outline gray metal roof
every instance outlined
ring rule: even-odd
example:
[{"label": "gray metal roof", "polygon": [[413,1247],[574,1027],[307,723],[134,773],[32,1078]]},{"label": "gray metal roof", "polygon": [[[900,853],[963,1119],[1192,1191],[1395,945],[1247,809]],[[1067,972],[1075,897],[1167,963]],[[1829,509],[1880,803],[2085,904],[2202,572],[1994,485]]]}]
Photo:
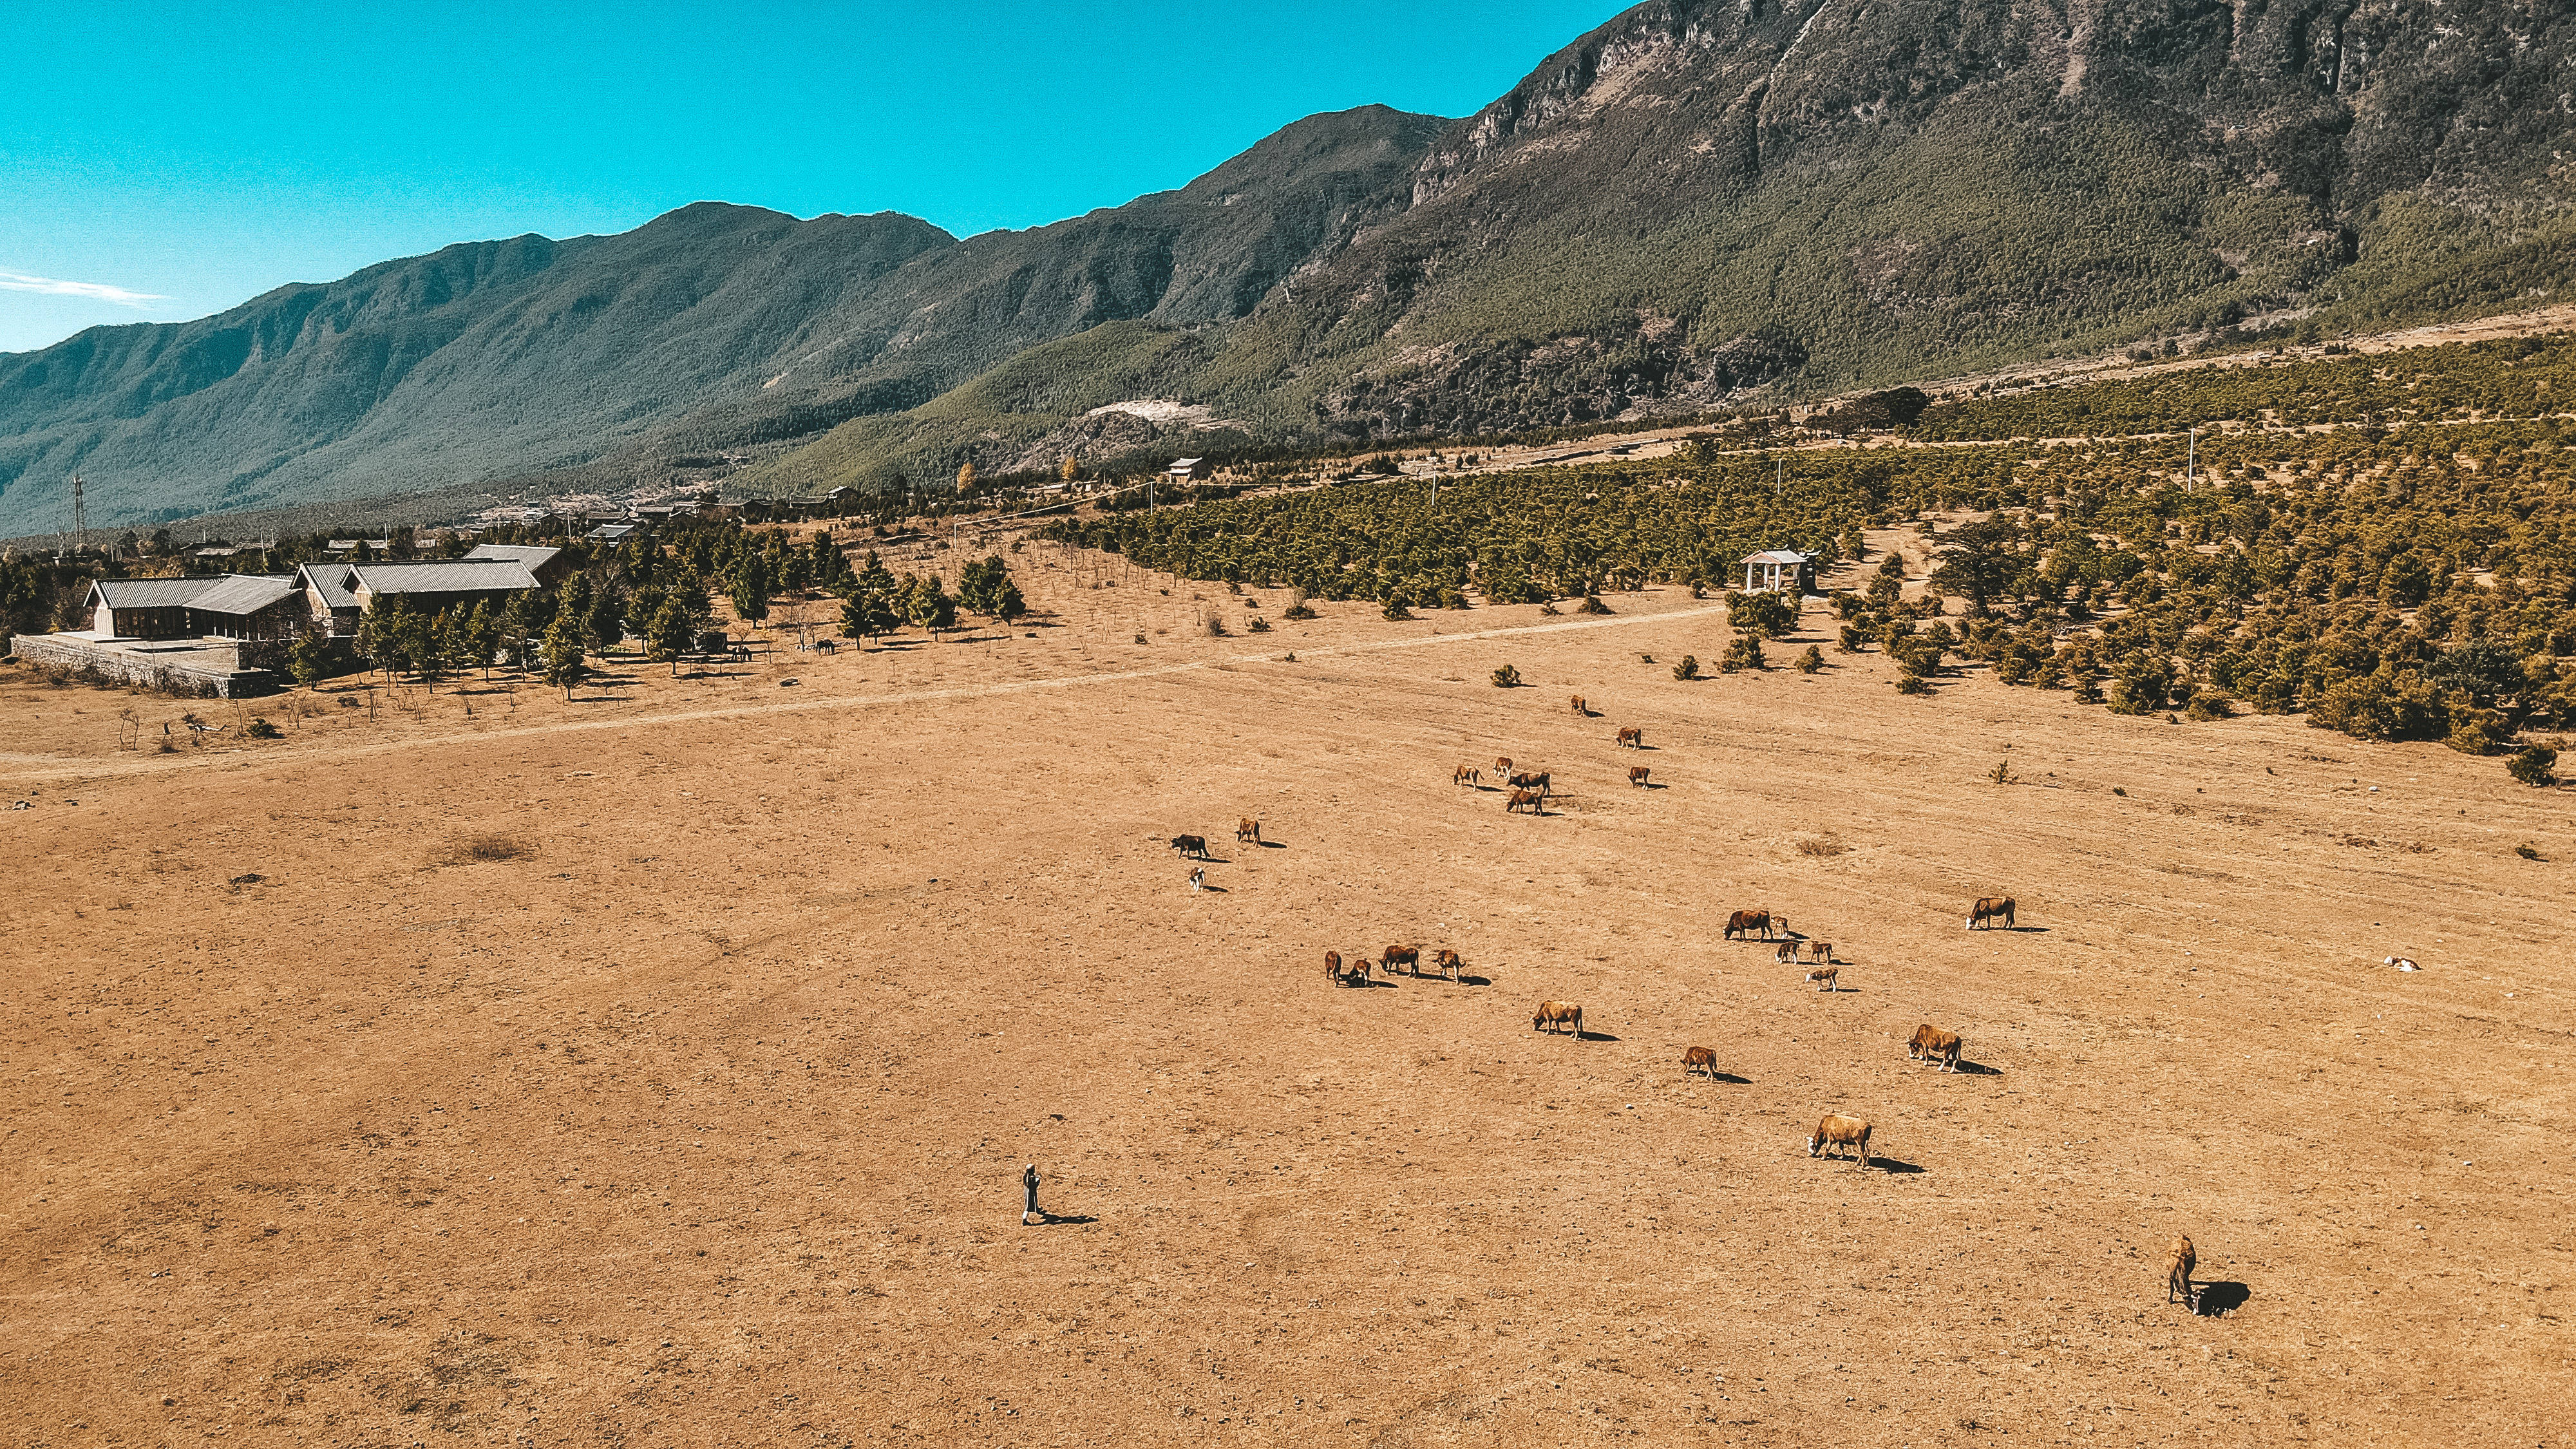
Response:
[{"label": "gray metal roof", "polygon": [[351,566],[342,563],[303,566],[299,571],[308,588],[318,595],[327,609],[355,609],[360,606],[348,586],[348,574]]},{"label": "gray metal roof", "polygon": [[514,560],[453,561],[440,562],[348,565],[351,590],[362,587],[374,595],[427,594],[536,589],[539,585],[526,565]]},{"label": "gray metal roof", "polygon": [[134,609],[176,607],[185,605],[224,582],[218,575],[184,578],[99,580],[94,582],[94,597],[102,599],[111,609]]},{"label": "gray metal roof", "polygon": [[1764,550],[1746,556],[1741,562],[1752,563],[1803,564],[1811,561],[1812,556],[1791,550]]},{"label": "gray metal roof", "polygon": [[464,561],[514,561],[520,563],[533,573],[561,552],[560,548],[540,546],[495,544],[487,543],[478,546],[463,556]]},{"label": "gray metal roof", "polygon": [[293,577],[226,575],[216,586],[188,600],[190,610],[241,616],[250,615],[298,592],[296,581]]},{"label": "gray metal roof", "polygon": [[636,526],[629,524],[601,524],[583,537],[588,540],[617,542],[636,532]]}]

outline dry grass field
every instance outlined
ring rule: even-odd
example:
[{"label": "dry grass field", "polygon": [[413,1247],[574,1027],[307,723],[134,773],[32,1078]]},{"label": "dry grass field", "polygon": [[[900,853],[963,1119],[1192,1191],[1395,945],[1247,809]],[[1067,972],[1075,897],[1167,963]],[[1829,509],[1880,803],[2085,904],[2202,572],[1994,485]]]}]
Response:
[{"label": "dry grass field", "polygon": [[[182,705],[1,675],[0,837],[18,877],[0,904],[0,1109],[8,1155],[0,1214],[0,1439],[13,1444],[1725,1443],[1742,1445],[2568,1443],[2571,1359],[2569,799],[2437,746],[2371,747],[2279,717],[2174,726],[1966,677],[1903,699],[1879,656],[1680,683],[1671,662],[1723,651],[1723,616],[1674,590],[1612,596],[1607,620],[1500,607],[1387,624],[1361,604],[1255,637],[1191,632],[1222,591],[1143,575],[1080,590],[1062,554],[1035,548],[1018,565],[1048,620],[1007,637],[766,660],[689,679],[647,665],[581,696],[470,685],[279,719],[287,737],[156,747]],[[1413,941],[1462,953],[1467,979],[1330,987],[1320,957]],[[1832,995],[1721,927],[1741,907],[1769,906],[1847,963]],[[1561,793],[1537,819],[1450,779],[1501,754],[1552,772]],[[1804,1136],[1830,1110],[1875,1123],[1870,1163],[1810,1159]],[[2209,1314],[2164,1303],[2163,1245],[2196,1241]],[[1921,1021],[1966,1038],[1957,1075],[1906,1060]],[[1972,896],[2018,897],[2019,930],[1963,931]],[[1545,998],[1584,1005],[1583,1040],[1530,1029]],[[1053,1222],[1020,1226],[1018,1171],[1033,1161]],[[1164,840],[1210,837],[1207,893]],[[1722,1078],[1684,1078],[1687,1046],[1714,1047]]]}]

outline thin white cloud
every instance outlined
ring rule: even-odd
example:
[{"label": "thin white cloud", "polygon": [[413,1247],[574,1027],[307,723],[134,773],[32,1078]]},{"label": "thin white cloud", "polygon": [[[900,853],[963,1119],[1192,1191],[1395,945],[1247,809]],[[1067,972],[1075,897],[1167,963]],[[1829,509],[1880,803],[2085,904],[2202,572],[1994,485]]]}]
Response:
[{"label": "thin white cloud", "polygon": [[0,289],[52,295],[76,297],[139,308],[168,298],[155,294],[146,294],[106,284],[61,280],[0,271]]}]

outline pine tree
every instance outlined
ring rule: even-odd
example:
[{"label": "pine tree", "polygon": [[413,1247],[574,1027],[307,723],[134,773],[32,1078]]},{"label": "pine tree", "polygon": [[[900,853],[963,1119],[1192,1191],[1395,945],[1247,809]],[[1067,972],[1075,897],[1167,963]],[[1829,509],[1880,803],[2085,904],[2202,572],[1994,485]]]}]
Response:
[{"label": "pine tree", "polygon": [[549,684],[563,687],[568,702],[573,688],[583,676],[587,640],[585,632],[569,611],[562,611],[544,636],[541,646],[544,677]]}]

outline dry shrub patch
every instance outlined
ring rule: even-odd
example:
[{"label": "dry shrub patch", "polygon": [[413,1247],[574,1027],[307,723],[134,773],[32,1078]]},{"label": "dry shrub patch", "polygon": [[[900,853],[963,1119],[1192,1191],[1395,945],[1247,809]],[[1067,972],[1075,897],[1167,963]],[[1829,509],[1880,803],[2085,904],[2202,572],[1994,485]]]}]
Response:
[{"label": "dry shrub patch", "polygon": [[1796,849],[1802,856],[1818,858],[1833,857],[1847,852],[1852,848],[1835,835],[1828,834],[1821,837],[1802,839],[1796,842]]},{"label": "dry shrub patch", "polygon": [[492,833],[469,837],[457,845],[450,860],[457,864],[507,861],[526,857],[534,853],[533,844],[507,835]]}]

